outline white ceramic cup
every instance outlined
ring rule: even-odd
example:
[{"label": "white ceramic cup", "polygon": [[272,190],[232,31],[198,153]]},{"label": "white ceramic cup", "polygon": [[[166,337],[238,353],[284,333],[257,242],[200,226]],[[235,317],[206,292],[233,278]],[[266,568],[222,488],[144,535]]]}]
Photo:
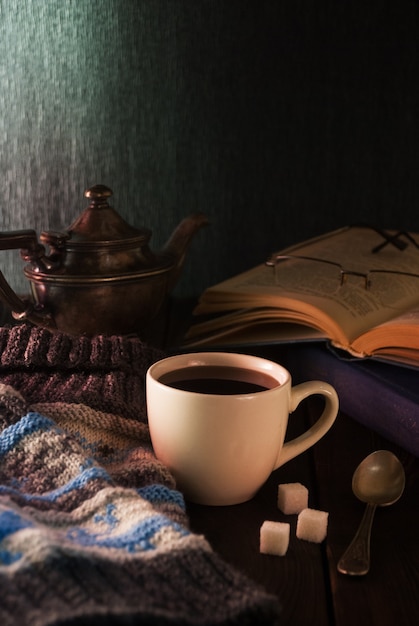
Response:
[{"label": "white ceramic cup", "polygon": [[[252,498],[274,470],[311,447],[329,430],[336,418],[338,410],[338,397],[333,387],[322,381],[310,381],[292,387],[290,373],[281,365],[259,357],[234,353],[209,352],[176,355],[158,361],[149,368],[146,378],[147,410],[151,438],[156,457],[172,471],[178,487],[189,501],[210,505],[229,505],[243,502]],[[232,379],[257,382],[269,387],[264,390],[247,393],[219,393],[223,383],[217,383],[215,393],[187,391],[171,386],[184,375],[183,368],[188,368],[188,378],[213,377],[212,367],[222,368],[216,377],[230,377],[225,368],[233,368]],[[323,411],[312,427],[298,437],[284,443],[289,416],[304,398],[316,394],[324,395],[325,403]]]}]

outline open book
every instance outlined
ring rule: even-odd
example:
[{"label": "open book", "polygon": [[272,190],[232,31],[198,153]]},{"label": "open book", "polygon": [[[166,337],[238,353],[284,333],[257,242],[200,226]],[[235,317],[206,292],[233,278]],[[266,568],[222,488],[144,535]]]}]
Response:
[{"label": "open book", "polygon": [[202,295],[194,311],[195,320],[185,337],[185,347],[239,345],[296,341],[328,340],[336,347],[344,350],[357,357],[376,357],[419,367],[419,246],[419,235],[380,232],[368,227],[358,226],[343,228],[288,248],[272,256],[270,264],[262,264],[207,289]]}]

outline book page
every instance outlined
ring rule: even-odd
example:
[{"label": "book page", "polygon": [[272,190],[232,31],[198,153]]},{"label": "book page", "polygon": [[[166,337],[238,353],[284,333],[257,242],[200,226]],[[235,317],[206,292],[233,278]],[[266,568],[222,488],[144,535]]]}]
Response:
[{"label": "book page", "polygon": [[319,341],[325,341],[326,337],[313,327],[288,321],[284,321],[279,324],[268,319],[258,319],[256,324],[254,321],[242,322],[239,320],[234,326],[217,327],[210,331],[198,333],[191,332],[187,334],[186,340],[183,345],[186,347],[196,347],[202,345],[230,346],[255,345],[268,345],[284,343],[293,343]]},{"label": "book page", "polygon": [[[405,250],[401,251],[389,244],[376,254],[370,251],[384,240],[381,235],[367,228],[345,228],[320,238],[288,248],[280,253],[299,257],[304,256],[340,264],[345,272],[344,284],[331,287],[331,280],[326,281],[323,263],[301,262],[301,272],[297,271],[300,261],[293,266],[292,282],[288,281],[285,286],[278,284],[274,269],[263,264],[208,289],[203,295],[195,310],[195,314],[212,313],[247,308],[271,307],[273,318],[280,319],[287,310],[287,318],[297,321],[299,315],[305,316],[307,323],[311,323],[341,345],[346,346],[369,329],[383,323],[419,304],[419,281],[407,279],[402,276],[377,272],[373,276],[380,279],[373,290],[368,287],[366,274],[371,270],[389,270],[402,272],[419,273],[419,250],[410,243]],[[285,263],[282,272],[288,272]]]},{"label": "book page", "polygon": [[402,360],[413,351],[419,351],[419,306],[378,326],[356,339],[353,343],[353,349],[356,351],[363,351],[367,354],[373,354],[385,356],[391,355],[395,356],[399,355]]}]

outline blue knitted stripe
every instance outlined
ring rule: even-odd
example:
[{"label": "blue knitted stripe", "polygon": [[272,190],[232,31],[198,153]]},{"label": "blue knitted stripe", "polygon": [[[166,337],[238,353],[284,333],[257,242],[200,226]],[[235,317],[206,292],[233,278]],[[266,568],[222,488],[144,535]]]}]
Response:
[{"label": "blue knitted stripe", "polygon": [[[7,510],[0,512],[0,544],[6,538],[23,529],[34,527],[33,523],[13,511],[5,509]],[[0,548],[0,565],[5,566],[11,565],[19,560],[22,556],[22,552],[6,549]]]},{"label": "blue knitted stripe", "polygon": [[0,433],[0,456],[5,455],[18,445],[24,438],[36,432],[55,430],[57,432],[61,432],[52,420],[36,412],[30,412],[19,420],[18,422],[7,427]]},{"label": "blue knitted stripe", "polygon": [[183,495],[179,491],[171,489],[161,484],[153,484],[137,490],[138,494],[144,499],[153,504],[165,503],[178,505],[182,510],[186,509]]},{"label": "blue knitted stripe", "polygon": [[165,530],[175,532],[180,536],[185,536],[190,534],[188,530],[184,527],[171,520],[167,516],[161,515],[154,515],[132,526],[129,531],[121,534],[108,534],[104,535],[90,533],[85,529],[81,527],[71,529],[67,534],[67,538],[80,545],[86,547],[93,547],[124,550],[130,553],[153,550],[157,548],[153,542],[153,538],[160,532]]},{"label": "blue knitted stripe", "polygon": [[94,466],[82,471],[64,485],[56,489],[41,495],[25,493],[6,485],[0,485],[0,494],[16,495],[24,499],[27,503],[34,502],[53,502],[57,500],[62,496],[65,495],[74,490],[80,489],[86,486],[90,481],[101,480],[110,483],[112,482],[108,472],[103,468],[96,466]]},{"label": "blue knitted stripe", "polygon": [[16,532],[25,528],[33,527],[33,523],[25,519],[16,513],[10,510],[6,510],[0,513],[0,542],[6,537]]}]

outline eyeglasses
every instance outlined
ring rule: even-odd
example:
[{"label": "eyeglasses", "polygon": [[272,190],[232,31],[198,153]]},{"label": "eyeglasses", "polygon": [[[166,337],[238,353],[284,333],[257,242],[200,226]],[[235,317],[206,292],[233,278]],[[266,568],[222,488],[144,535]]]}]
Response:
[{"label": "eyeglasses", "polygon": [[353,283],[352,278],[359,280],[353,284],[358,285],[370,292],[385,306],[397,308],[400,301],[410,296],[419,294],[419,275],[401,271],[374,269],[363,272],[345,269],[339,263],[306,256],[283,255],[278,254],[271,257],[265,264],[274,269],[275,277],[275,284],[286,290],[299,291],[309,291],[314,294],[334,295],[349,282]]},{"label": "eyeglasses", "polygon": [[[384,241],[372,248],[371,252],[375,254],[382,250],[386,246],[390,244],[397,248],[400,252],[404,250],[408,247],[408,243],[409,242],[419,250],[419,245],[409,232],[400,230],[394,233],[390,233],[380,228],[364,223],[359,223],[357,224],[353,224],[352,227],[360,227],[375,231],[379,235],[384,239]],[[407,242],[402,239],[402,237],[408,240]]]}]

